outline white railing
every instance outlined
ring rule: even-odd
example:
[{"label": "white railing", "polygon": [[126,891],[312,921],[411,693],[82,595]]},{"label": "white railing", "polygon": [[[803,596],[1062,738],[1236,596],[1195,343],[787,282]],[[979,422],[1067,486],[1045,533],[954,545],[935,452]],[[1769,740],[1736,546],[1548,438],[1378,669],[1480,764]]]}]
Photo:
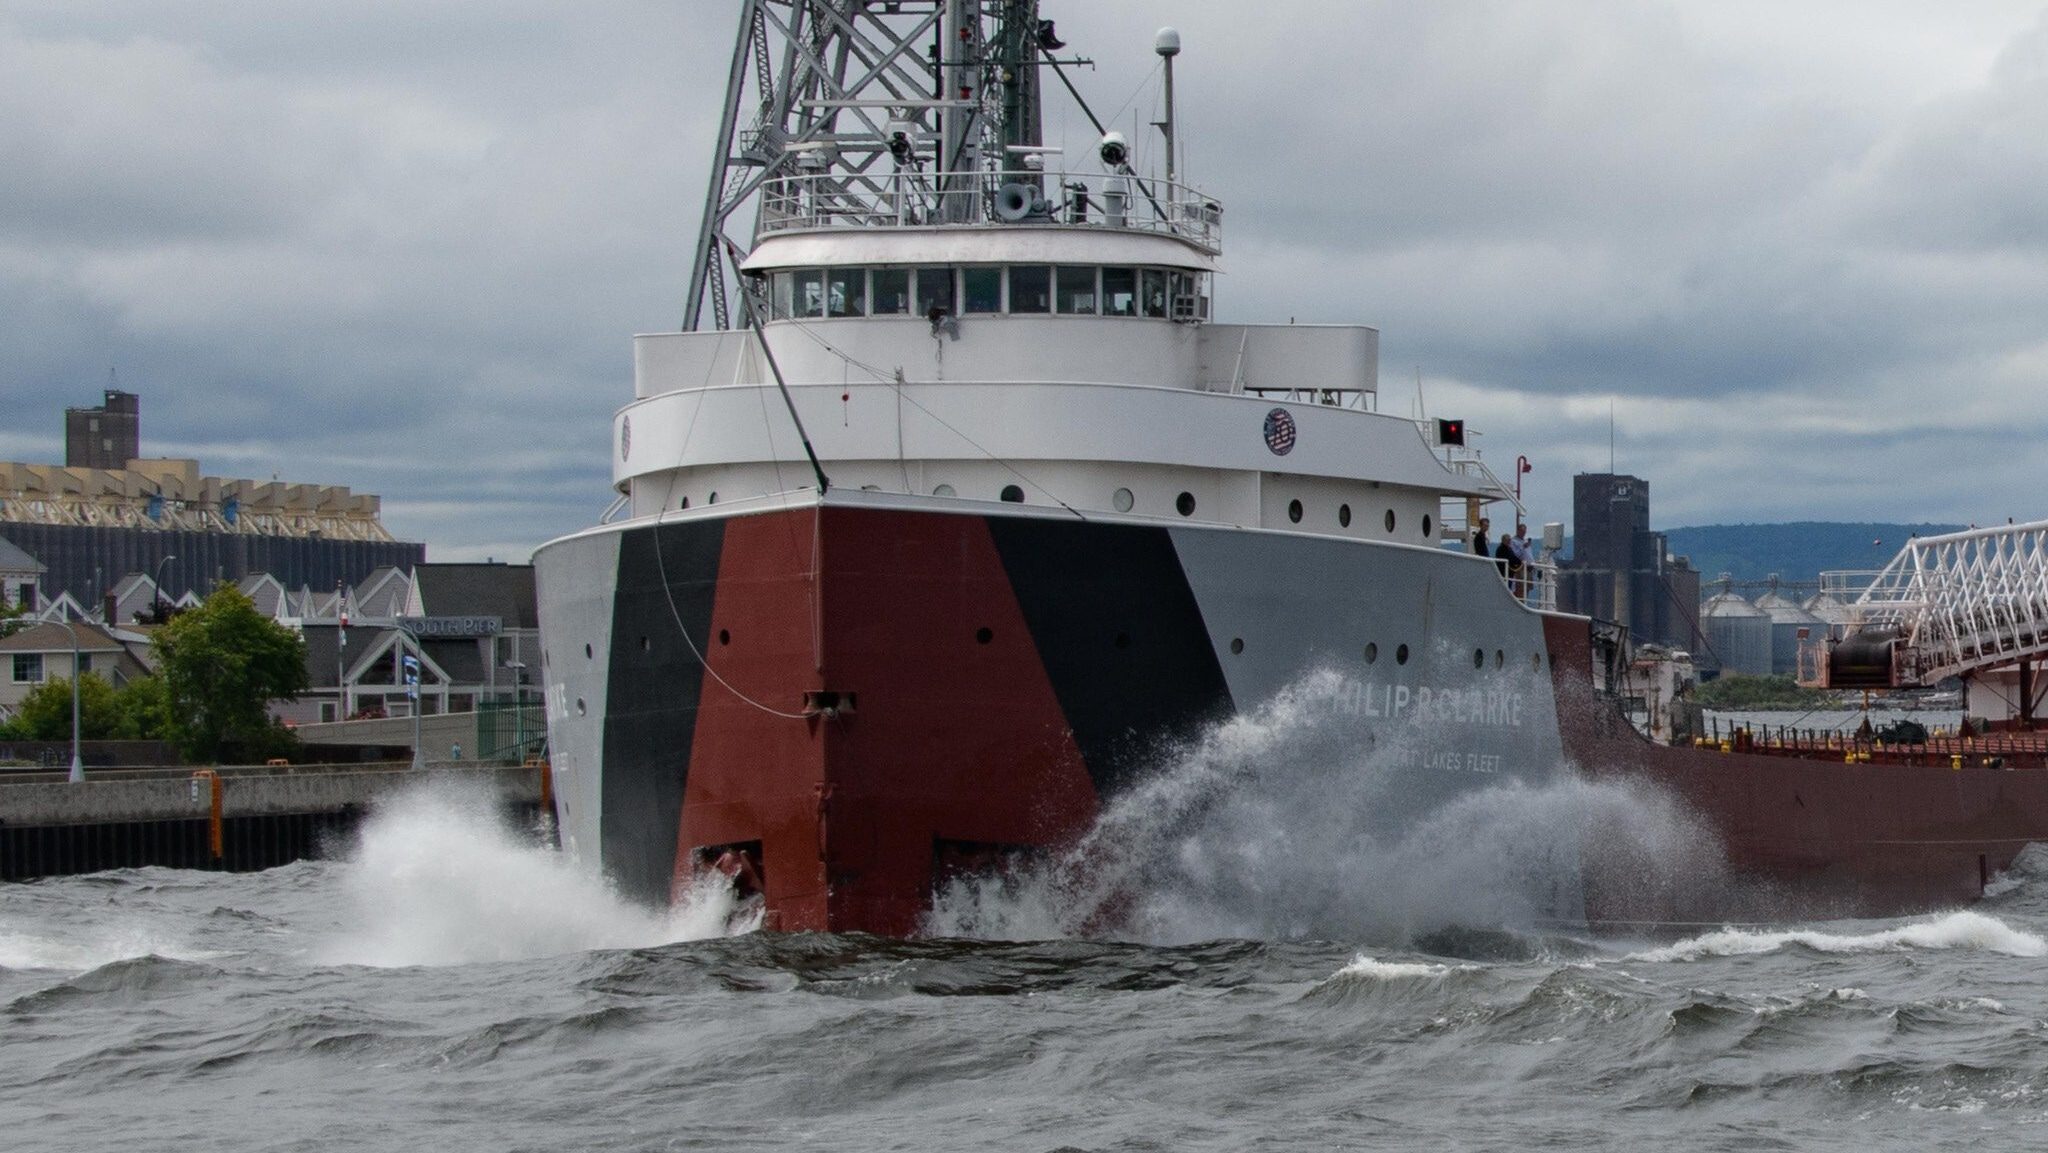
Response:
[{"label": "white railing", "polygon": [[764,182],[758,234],[814,229],[1046,223],[1155,233],[1177,236],[1212,252],[1220,252],[1221,206],[1187,184],[1120,174],[1025,170],[941,172],[909,171],[879,174],[835,172],[803,173]]}]

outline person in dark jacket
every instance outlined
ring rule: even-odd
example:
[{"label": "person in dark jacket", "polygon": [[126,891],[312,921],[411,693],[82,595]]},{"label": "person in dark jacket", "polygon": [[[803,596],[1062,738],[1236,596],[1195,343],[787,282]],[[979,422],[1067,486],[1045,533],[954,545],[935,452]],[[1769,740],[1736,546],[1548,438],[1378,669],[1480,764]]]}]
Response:
[{"label": "person in dark jacket", "polygon": [[1481,557],[1490,555],[1491,549],[1489,534],[1490,522],[1487,518],[1480,518],[1477,523],[1477,527],[1472,536],[1472,551]]}]

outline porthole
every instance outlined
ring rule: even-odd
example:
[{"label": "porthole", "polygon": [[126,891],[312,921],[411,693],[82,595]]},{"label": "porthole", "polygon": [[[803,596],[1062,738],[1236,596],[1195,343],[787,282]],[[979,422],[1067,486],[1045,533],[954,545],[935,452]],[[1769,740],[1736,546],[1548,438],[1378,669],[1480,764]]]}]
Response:
[{"label": "porthole", "polygon": [[1184,517],[1192,515],[1196,507],[1196,500],[1190,492],[1182,491],[1176,499],[1176,510]]},{"label": "porthole", "polygon": [[1022,503],[1024,499],[1024,493],[1020,486],[1012,484],[1004,487],[1000,494],[1000,500],[1007,503]]},{"label": "porthole", "polygon": [[1396,530],[1396,515],[1394,510],[1389,509],[1385,512],[1384,519],[1385,531],[1391,534]]},{"label": "porthole", "polygon": [[1120,487],[1115,490],[1112,497],[1113,506],[1117,512],[1130,512],[1134,506],[1134,496],[1130,489]]},{"label": "porthole", "polygon": [[950,484],[941,483],[932,489],[932,495],[944,498],[950,498],[956,496],[956,489]]},{"label": "porthole", "polygon": [[706,503],[710,505],[715,505],[718,501],[718,493],[714,490],[708,494],[707,501]]},{"label": "porthole", "polygon": [[1304,509],[1300,499],[1290,500],[1287,511],[1290,522],[1298,523],[1302,520]]},{"label": "porthole", "polygon": [[718,638],[719,642],[722,646],[730,644],[730,634],[729,630],[721,629],[718,634]]},{"label": "porthole", "polygon": [[1340,504],[1338,512],[1338,520],[1340,527],[1348,528],[1351,524],[1352,516],[1350,505],[1346,504]]},{"label": "porthole", "polygon": [[1233,655],[1241,654],[1244,650],[1244,642],[1242,638],[1233,638],[1230,644],[1230,650]]},{"label": "porthole", "polygon": [[1494,663],[1497,670],[1504,668],[1505,658],[1503,650],[1496,650]]},{"label": "porthole", "polygon": [[1369,664],[1376,663],[1377,655],[1377,647],[1376,643],[1368,643],[1363,650],[1363,654],[1365,661]]},{"label": "porthole", "polygon": [[594,659],[594,654],[592,644],[586,643],[584,648],[586,659]]},{"label": "porthole", "polygon": [[1426,539],[1431,536],[1433,525],[1432,517],[1429,514],[1425,513],[1422,518],[1421,527],[1422,534]]},{"label": "porthole", "polygon": [[1542,663],[1542,659],[1541,654],[1532,653],[1531,660],[1531,671],[1541,673]]},{"label": "porthole", "polygon": [[1405,643],[1398,646],[1395,655],[1397,664],[1401,665],[1405,665],[1409,658],[1409,648]]},{"label": "porthole", "polygon": [[690,498],[686,495],[680,499],[678,507],[681,509],[688,509],[690,506]]},{"label": "porthole", "polygon": [[584,699],[579,697],[576,701],[576,711],[579,717],[587,714],[587,707]]},{"label": "porthole", "polygon": [[986,645],[991,643],[993,638],[993,632],[991,628],[987,627],[982,627],[976,630],[975,639],[978,644]]},{"label": "porthole", "polygon": [[1484,667],[1485,659],[1485,655],[1483,649],[1475,649],[1474,656],[1474,666],[1476,670]]}]

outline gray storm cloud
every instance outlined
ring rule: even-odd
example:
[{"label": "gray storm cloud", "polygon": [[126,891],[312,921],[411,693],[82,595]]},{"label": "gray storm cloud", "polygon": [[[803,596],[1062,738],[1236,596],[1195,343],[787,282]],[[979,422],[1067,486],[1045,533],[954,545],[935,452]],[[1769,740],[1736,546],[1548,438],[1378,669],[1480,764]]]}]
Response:
[{"label": "gray storm cloud", "polygon": [[[1155,163],[1152,29],[1178,24],[1186,170],[1226,204],[1226,319],[1370,322],[1383,330],[1383,409],[1408,412],[1418,372],[1431,410],[1468,417],[1491,456],[1531,455],[1535,519],[1564,519],[1572,471],[1606,467],[1610,397],[1620,430],[1619,465],[1653,479],[1660,523],[1816,517],[1969,520],[2027,516],[2048,416],[2048,29],[2040,3],[1981,3],[1949,15],[1922,5],[1640,3],[1044,3],[1070,45],[1099,63],[1076,80]],[[383,494],[393,531],[431,542],[435,558],[512,557],[589,521],[606,504],[608,415],[630,395],[630,334],[676,326],[736,4],[338,3],[288,17],[238,4],[31,2],[0,11],[0,457],[55,459],[61,407],[93,401],[109,374],[144,396],[145,452],[201,456],[211,471],[332,481]],[[1073,117],[1054,119],[1054,142],[1083,150],[1093,134]]]}]

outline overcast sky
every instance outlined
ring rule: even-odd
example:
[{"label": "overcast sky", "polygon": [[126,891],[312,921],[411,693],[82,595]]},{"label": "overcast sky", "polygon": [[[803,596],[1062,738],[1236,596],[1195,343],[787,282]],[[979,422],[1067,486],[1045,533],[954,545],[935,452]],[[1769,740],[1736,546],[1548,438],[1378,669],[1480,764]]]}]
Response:
[{"label": "overcast sky", "polygon": [[[1227,206],[1221,320],[1371,323],[1382,331],[1382,409],[1410,412],[1419,380],[1430,414],[1466,417],[1501,475],[1526,453],[1533,518],[1568,520],[1571,474],[1608,468],[1611,410],[1617,467],[1649,478],[1658,525],[1801,519],[1975,521],[2048,516],[2048,4],[2016,0],[1547,0],[1543,3],[1043,2],[1073,51],[1099,62],[1081,81],[1098,110],[1125,125],[1156,107],[1155,27],[1177,25],[1185,173]],[[61,461],[61,408],[95,403],[110,379],[142,396],[145,455],[198,456],[209,473],[344,484],[384,495],[386,525],[439,559],[523,559],[544,539],[589,524],[608,502],[608,414],[630,396],[630,335],[677,327],[737,3],[335,0],[310,8],[229,2],[0,0],[0,460]],[[1091,143],[1056,121],[1054,142]]]}]

